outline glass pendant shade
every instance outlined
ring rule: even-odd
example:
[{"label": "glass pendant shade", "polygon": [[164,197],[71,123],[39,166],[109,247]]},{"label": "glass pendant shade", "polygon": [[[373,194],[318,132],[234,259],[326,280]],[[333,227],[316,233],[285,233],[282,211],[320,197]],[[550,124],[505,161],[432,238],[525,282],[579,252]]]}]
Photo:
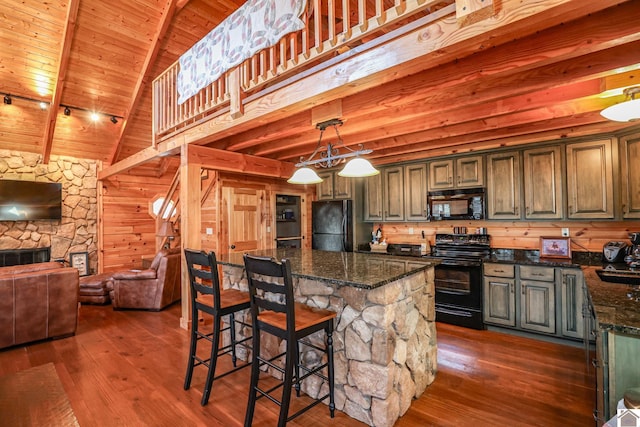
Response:
[{"label": "glass pendant shade", "polygon": [[295,184],[314,184],[319,183],[323,181],[317,174],[315,171],[307,167],[303,167],[296,170],[292,176],[287,181],[288,183]]},{"label": "glass pendant shade", "polygon": [[607,119],[620,122],[628,122],[640,119],[640,99],[633,99],[608,107],[601,111],[601,115]]},{"label": "glass pendant shade", "polygon": [[376,175],[381,173],[373,167],[369,161],[363,158],[357,157],[347,162],[343,169],[338,173],[339,176],[346,177],[366,177]]}]

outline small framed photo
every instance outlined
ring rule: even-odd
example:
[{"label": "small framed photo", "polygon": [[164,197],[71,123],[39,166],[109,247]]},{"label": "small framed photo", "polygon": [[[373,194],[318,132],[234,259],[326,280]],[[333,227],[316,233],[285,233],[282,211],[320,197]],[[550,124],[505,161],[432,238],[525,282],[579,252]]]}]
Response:
[{"label": "small framed photo", "polygon": [[571,252],[570,237],[540,237],[540,257],[545,258],[558,258],[571,259]]},{"label": "small framed photo", "polygon": [[70,253],[69,257],[70,261],[70,266],[78,269],[80,276],[87,276],[89,273],[89,265],[88,252],[73,252],[75,253]]}]

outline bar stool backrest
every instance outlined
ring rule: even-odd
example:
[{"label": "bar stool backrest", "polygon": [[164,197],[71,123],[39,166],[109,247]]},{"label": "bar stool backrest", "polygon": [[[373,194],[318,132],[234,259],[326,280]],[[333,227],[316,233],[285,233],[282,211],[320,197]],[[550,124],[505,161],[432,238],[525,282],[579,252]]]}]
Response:
[{"label": "bar stool backrest", "polygon": [[196,251],[189,249],[185,249],[185,256],[188,269],[191,294],[192,301],[195,301],[199,295],[213,295],[213,306],[216,310],[220,310],[220,283],[218,274],[216,256],[213,251],[207,253],[203,251]]},{"label": "bar stool backrest", "polygon": [[279,261],[271,257],[263,257],[245,254],[244,260],[249,290],[252,318],[257,319],[258,327],[276,335],[281,335],[269,325],[259,321],[259,315],[265,311],[269,311],[285,314],[287,330],[292,334],[295,330],[295,303],[293,293],[293,284],[290,261],[286,259]]}]

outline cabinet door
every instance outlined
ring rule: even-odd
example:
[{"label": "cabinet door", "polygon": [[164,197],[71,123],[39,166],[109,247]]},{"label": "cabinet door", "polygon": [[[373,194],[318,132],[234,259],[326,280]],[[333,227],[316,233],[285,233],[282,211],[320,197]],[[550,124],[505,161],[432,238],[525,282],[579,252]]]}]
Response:
[{"label": "cabinet door", "polygon": [[333,185],[333,199],[348,199],[352,197],[352,191],[351,191],[353,180],[355,178],[349,178],[338,175],[338,172],[334,172]]},{"label": "cabinet door", "polygon": [[364,217],[364,221],[380,221],[383,219],[382,212],[383,208],[382,193],[382,174],[377,174],[379,175],[372,176],[365,179],[365,194]]},{"label": "cabinet door", "polygon": [[487,323],[510,326],[515,326],[516,322],[515,311],[515,279],[509,279],[484,276],[484,321]]},{"label": "cabinet door", "polygon": [[567,155],[567,193],[569,209],[568,217],[573,219],[590,218],[613,218],[614,214],[613,205],[613,192],[611,146],[611,140],[601,140],[566,145]]},{"label": "cabinet door", "polygon": [[639,133],[624,137],[621,140],[622,183],[623,194],[622,205],[624,218],[640,218],[640,166],[640,136],[640,132]]},{"label": "cabinet door", "polygon": [[318,176],[324,180],[317,184],[317,196],[318,200],[330,200],[334,198],[333,190],[334,186],[334,175],[332,171],[327,171],[318,173]]},{"label": "cabinet door", "polygon": [[560,147],[554,146],[528,150],[524,150],[524,187],[525,209],[525,219],[558,219],[563,218],[561,155]]},{"label": "cabinet door", "polygon": [[456,158],[456,166],[455,170],[456,176],[456,187],[460,188],[479,187],[484,185],[484,177],[483,156],[469,156],[465,157]]},{"label": "cabinet door", "polygon": [[417,164],[415,165],[409,165],[405,166],[405,208],[406,220],[411,221],[422,221],[427,220],[427,202],[426,198],[427,194],[427,187],[426,164]]},{"label": "cabinet door", "polygon": [[383,200],[384,206],[383,219],[389,221],[404,221],[404,169],[402,166],[385,168],[383,172],[384,179]]},{"label": "cabinet door", "polygon": [[435,190],[450,189],[454,188],[454,183],[453,179],[454,175],[454,160],[441,160],[439,161],[433,161],[428,164],[429,173],[428,188],[430,191]]},{"label": "cabinet door", "polygon": [[522,329],[555,334],[556,330],[555,325],[555,284],[552,282],[542,282],[526,280],[520,280],[521,293],[520,310],[520,326]]},{"label": "cabinet door", "polygon": [[489,155],[487,157],[487,193],[488,219],[520,219],[520,158],[518,152],[508,152]]},{"label": "cabinet door", "polygon": [[585,302],[583,298],[583,284],[584,280],[582,271],[578,269],[561,269],[561,304],[559,308],[561,316],[561,332],[563,336],[583,339],[584,335],[584,324],[583,313],[587,311],[584,306]]}]

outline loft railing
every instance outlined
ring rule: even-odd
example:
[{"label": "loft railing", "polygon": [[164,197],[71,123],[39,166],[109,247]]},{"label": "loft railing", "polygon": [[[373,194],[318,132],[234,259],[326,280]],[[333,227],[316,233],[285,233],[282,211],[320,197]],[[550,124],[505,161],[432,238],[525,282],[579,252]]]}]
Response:
[{"label": "loft railing", "polygon": [[250,94],[255,94],[278,81],[296,74],[331,58],[337,54],[382,35],[394,28],[411,22],[454,3],[453,0],[308,0],[307,8],[301,18],[305,24],[305,28],[282,38],[278,44],[261,51],[238,66],[226,72],[217,80],[178,106],[177,81],[179,62],[173,64],[153,81],[153,143],[209,116],[228,111],[234,116],[240,115],[242,99]]}]

